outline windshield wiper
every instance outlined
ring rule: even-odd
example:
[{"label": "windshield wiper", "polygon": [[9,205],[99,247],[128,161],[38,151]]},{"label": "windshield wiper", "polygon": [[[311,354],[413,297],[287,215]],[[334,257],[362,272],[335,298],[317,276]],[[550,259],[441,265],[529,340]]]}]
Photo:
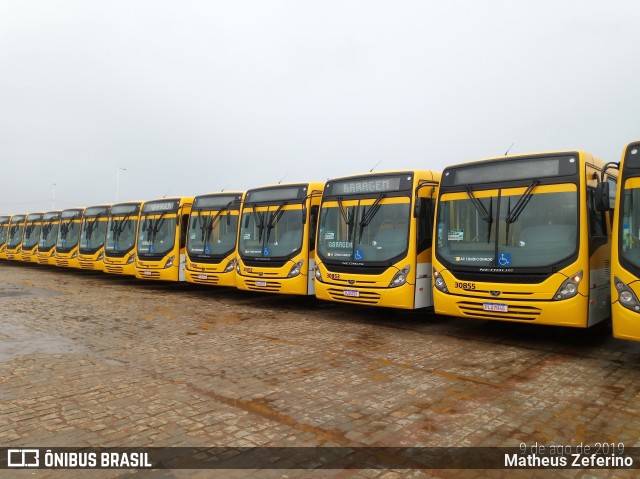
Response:
[{"label": "windshield wiper", "polygon": [[342,217],[349,229],[348,230],[347,241],[351,241],[352,234],[355,230],[353,229],[355,217],[355,209],[349,212],[348,207],[344,207],[342,202],[342,198],[339,197],[337,200]]},{"label": "windshield wiper", "polygon": [[271,231],[276,225],[284,212],[283,208],[288,203],[285,201],[283,201],[274,212],[271,213],[267,227],[267,231],[266,235],[265,242],[268,243]]},{"label": "windshield wiper", "polygon": [[478,200],[475,196],[471,187],[467,185],[466,192],[471,202],[475,208],[479,215],[482,220],[488,223],[488,234],[487,243],[490,243],[491,237],[491,227],[493,220],[491,212],[492,212],[492,203],[493,197],[490,198],[489,212],[485,207],[482,202]]},{"label": "windshield wiper", "polygon": [[92,234],[96,227],[96,224],[98,220],[102,213],[98,213],[94,220],[92,222],[85,224],[86,237],[87,241],[91,240],[91,238]]},{"label": "windshield wiper", "polygon": [[364,228],[368,226],[379,210],[381,206],[381,202],[385,195],[381,193],[377,198],[368,210],[363,210],[363,215],[361,220],[359,223],[360,228],[358,241],[360,244]]},{"label": "windshield wiper", "polygon": [[533,195],[532,190],[539,184],[539,180],[533,180],[526,190],[520,198],[512,210],[510,210],[505,220],[508,225],[517,221],[520,215],[527,205]]}]

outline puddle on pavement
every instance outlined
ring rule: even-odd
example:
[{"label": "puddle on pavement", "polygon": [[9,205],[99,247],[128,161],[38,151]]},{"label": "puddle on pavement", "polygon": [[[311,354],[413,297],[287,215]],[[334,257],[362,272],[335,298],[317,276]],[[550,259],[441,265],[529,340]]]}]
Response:
[{"label": "puddle on pavement", "polygon": [[54,334],[35,331],[31,330],[23,325],[6,324],[2,324],[0,335],[0,361],[7,361],[19,357],[34,353],[57,354],[67,354],[81,352],[84,348],[73,341],[61,336]]},{"label": "puddle on pavement", "polygon": [[0,284],[0,300],[4,298],[10,298],[23,296],[42,297],[55,296],[60,294],[59,292],[35,287],[29,284],[25,286],[21,286],[10,284]]}]

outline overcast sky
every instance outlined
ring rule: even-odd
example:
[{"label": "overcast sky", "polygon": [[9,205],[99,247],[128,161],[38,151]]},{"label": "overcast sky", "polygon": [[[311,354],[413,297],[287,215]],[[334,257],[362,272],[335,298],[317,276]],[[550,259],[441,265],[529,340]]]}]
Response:
[{"label": "overcast sky", "polygon": [[513,142],[512,153],[581,148],[609,161],[618,161],[625,143],[640,139],[640,65],[638,61],[640,1],[557,0],[379,1],[320,0],[184,1],[170,0],[0,0],[0,214],[51,210],[55,182],[56,209],[114,202],[119,168],[119,201],[252,188],[282,181],[319,181],[375,169],[443,169],[446,165],[503,154]]}]

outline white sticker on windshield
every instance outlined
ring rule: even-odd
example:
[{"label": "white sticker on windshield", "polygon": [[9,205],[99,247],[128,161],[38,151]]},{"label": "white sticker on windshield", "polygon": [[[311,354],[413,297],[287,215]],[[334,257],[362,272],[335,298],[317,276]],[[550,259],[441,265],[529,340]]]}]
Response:
[{"label": "white sticker on windshield", "polygon": [[331,240],[335,239],[335,232],[331,231],[327,231],[326,233],[325,231],[324,238],[326,240]]},{"label": "white sticker on windshield", "polygon": [[463,241],[464,234],[464,230],[449,230],[448,233],[448,240],[451,241]]}]

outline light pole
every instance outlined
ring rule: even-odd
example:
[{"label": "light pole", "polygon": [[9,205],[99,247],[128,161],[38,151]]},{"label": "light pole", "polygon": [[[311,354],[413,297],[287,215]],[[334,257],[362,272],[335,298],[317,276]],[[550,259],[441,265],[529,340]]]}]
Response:
[{"label": "light pole", "polygon": [[126,168],[118,167],[117,168],[117,172],[116,191],[116,195],[115,200],[116,204],[118,202],[119,194],[119,187],[120,175],[120,171],[126,171]]},{"label": "light pole", "polygon": [[56,183],[53,183],[52,186],[52,210],[55,210],[55,191]]}]

